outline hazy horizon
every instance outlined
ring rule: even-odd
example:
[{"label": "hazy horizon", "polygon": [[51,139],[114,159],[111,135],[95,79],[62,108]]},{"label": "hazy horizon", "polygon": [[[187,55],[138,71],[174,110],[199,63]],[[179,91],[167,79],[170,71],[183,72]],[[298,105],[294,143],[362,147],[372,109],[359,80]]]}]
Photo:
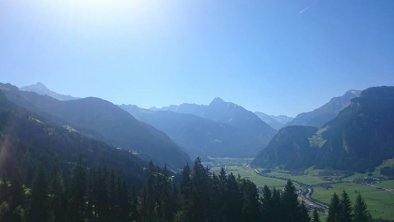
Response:
[{"label": "hazy horizon", "polygon": [[[275,116],[285,116],[289,117],[294,118],[299,114],[306,112],[312,111],[327,103],[330,100],[335,97],[341,96],[346,93],[346,92],[354,90],[359,90],[357,89],[350,89],[343,93],[343,94],[339,95],[332,96],[329,100],[325,101],[324,100],[321,104],[314,108],[310,110],[306,110],[296,114],[292,116],[291,115],[281,114],[273,114],[265,112],[261,110],[253,110],[246,107],[241,104],[235,103],[232,101],[226,100],[225,98],[219,97],[213,97],[212,99],[205,103],[201,103],[191,102],[186,101],[176,104],[169,104],[161,106],[154,106],[144,107],[140,105],[136,104],[128,103],[115,103],[110,100],[106,100],[108,101],[115,104],[116,105],[134,105],[144,109],[158,109],[185,104],[205,105],[209,105],[212,101],[218,98],[223,100],[226,102],[234,103],[235,104],[241,106],[250,111],[255,112],[260,112],[268,115]],[[20,89],[24,87],[28,87],[34,85],[41,84],[49,90],[56,93],[66,96],[70,96],[74,97],[78,99],[81,99],[89,97],[94,97],[103,99],[103,98],[92,95],[84,97],[80,97],[72,94],[66,94],[56,91],[56,90],[49,87],[44,83],[40,81],[32,84],[18,86],[14,84],[10,83],[8,84],[14,85]]]},{"label": "hazy horizon", "polygon": [[343,95],[347,90],[356,89],[360,90],[373,86],[394,85],[394,45],[389,43],[394,37],[394,2],[389,0],[376,1],[366,0],[333,1],[311,0],[288,1],[282,0],[246,1],[188,1],[172,0],[168,1],[118,0],[55,1],[51,0],[5,0],[0,3],[0,81],[22,86],[42,82],[50,89],[59,93],[80,97],[94,96],[108,100],[116,104],[134,104],[145,108],[160,107],[185,103],[207,104],[216,97],[238,104],[252,111],[260,111],[268,114],[294,116],[302,112],[310,111],[322,105],[335,96]]}]

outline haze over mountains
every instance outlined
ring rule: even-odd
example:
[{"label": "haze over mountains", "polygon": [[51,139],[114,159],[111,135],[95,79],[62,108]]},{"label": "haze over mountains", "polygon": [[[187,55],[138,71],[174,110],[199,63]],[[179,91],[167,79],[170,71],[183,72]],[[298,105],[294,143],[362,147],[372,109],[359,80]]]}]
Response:
[{"label": "haze over mountains", "polygon": [[107,101],[97,98],[92,97],[65,101],[61,101],[48,96],[44,96],[31,92],[21,91],[9,84],[2,84],[0,88],[10,101],[55,123],[58,125],[75,130],[83,135],[103,141],[112,146],[130,150],[137,153],[142,158],[146,160],[153,160],[159,165],[167,164],[172,167],[176,168],[181,167],[185,164],[190,161],[188,155],[181,150],[166,134],[148,125],[137,120],[132,116],[115,105]]},{"label": "haze over mountains", "polygon": [[[121,107],[143,122],[153,126],[169,135],[173,141],[182,147],[187,153],[193,157],[199,156],[204,158],[209,156],[220,157],[254,157],[268,142],[275,133],[275,130],[259,118],[253,113],[236,104],[225,102],[221,98],[216,98],[208,106],[189,104],[183,104],[179,106],[166,107],[159,110],[145,110],[132,105],[128,106],[125,105]],[[75,113],[67,116],[70,110],[66,111],[62,108],[63,113],[58,114],[56,119],[65,118],[73,123],[73,127],[80,130],[81,124],[83,129],[93,127],[95,131],[104,125],[86,126],[93,122],[93,117],[89,116],[90,120],[85,122],[71,118],[78,115]],[[50,90],[41,83],[21,88],[40,94],[59,99],[70,98]],[[97,132],[92,134],[91,130],[84,131],[87,135],[102,139],[111,144],[119,144],[112,141],[112,134],[109,139],[102,136],[112,132]],[[68,101],[67,104],[79,104],[79,109],[85,109],[90,107],[81,107],[94,98],[78,99],[74,101]],[[35,101],[35,111],[44,112],[48,112],[54,107],[46,107]],[[26,107],[29,106],[26,102],[16,101]],[[95,110],[90,110],[84,114],[88,115]],[[121,147],[127,145],[122,140]],[[166,111],[171,109],[177,109],[177,111]],[[48,103],[59,103],[52,101]],[[141,147],[144,144],[137,144]],[[38,97],[40,101],[43,97]],[[98,98],[95,102],[99,103]],[[140,154],[144,155],[144,151]],[[49,114],[52,116],[56,114]]]},{"label": "haze over mountains", "polygon": [[253,113],[233,103],[226,102],[219,98],[215,98],[209,105],[183,104],[177,106],[173,106],[150,110],[144,109],[131,105],[120,105],[123,109],[129,112],[139,120],[146,122],[168,134],[171,138],[185,149],[191,156],[195,157],[199,156],[204,158],[208,156],[217,157],[253,157],[264,147],[275,133],[274,129],[260,119]]},{"label": "haze over mountains", "polygon": [[358,97],[362,91],[356,90],[348,90],[344,95],[337,97],[332,98],[329,102],[318,108],[314,110],[309,112],[305,112],[298,115],[291,121],[286,124],[289,125],[303,125],[308,126],[321,127],[322,125],[336,117],[336,116],[340,111],[348,106],[353,98]]},{"label": "haze over mountains", "polygon": [[71,176],[71,172],[73,168],[82,157],[87,164],[91,167],[109,167],[110,169],[123,171],[126,178],[137,183],[142,183],[143,169],[147,164],[129,151],[116,149],[103,142],[98,141],[85,137],[74,131],[51,124],[45,119],[10,102],[4,94],[4,86],[0,85],[0,145],[0,176],[10,179],[16,179],[25,178],[28,185],[32,182],[34,174],[38,167],[44,167],[47,169],[62,169],[67,179]]},{"label": "haze over mountains", "polygon": [[36,82],[38,83],[22,87],[19,89],[23,91],[34,92],[41,95],[45,95],[49,96],[58,100],[64,101],[77,99],[79,98],[67,95],[63,95],[50,90],[45,85],[40,82]]},{"label": "haze over mountains", "polygon": [[[184,104],[152,109],[145,109],[132,105],[123,105],[117,106],[107,101],[96,98],[75,99],[68,101],[61,101],[34,93],[19,90],[11,85],[2,85],[2,90],[10,101],[40,115],[57,124],[112,145],[133,150],[146,160],[150,158],[162,164],[166,163],[176,167],[190,160],[185,153],[193,157],[253,157],[258,154],[252,164],[256,167],[284,167],[290,169],[301,169],[313,166],[320,168],[329,168],[354,171],[361,171],[373,168],[384,160],[394,157],[394,128],[394,118],[392,114],[394,107],[394,87],[374,87],[362,91],[350,90],[342,96],[335,97],[324,105],[312,111],[300,114],[294,119],[284,116],[272,116],[259,112],[253,113],[238,105],[216,97],[209,105]],[[54,92],[50,95],[61,95]]]},{"label": "haze over mountains", "polygon": [[[252,112],[247,110],[241,106],[230,102],[226,102],[220,98],[216,98],[208,105],[184,104],[177,106],[164,107],[160,110],[170,111],[178,113],[189,114],[213,121],[217,123],[227,125],[235,129],[232,134],[225,135],[227,143],[222,145],[225,146],[233,147],[238,152],[233,152],[231,156],[241,155],[243,157],[255,156],[258,151],[265,147],[265,146],[276,132],[277,131],[263,121]],[[220,156],[228,156],[224,153]],[[219,142],[224,143],[219,138]]]},{"label": "haze over mountains", "polygon": [[268,124],[273,128],[277,130],[278,130],[283,127],[288,123],[294,119],[295,118],[283,115],[277,115],[279,116],[273,115],[269,115],[262,112],[255,112],[256,115],[262,120]]}]

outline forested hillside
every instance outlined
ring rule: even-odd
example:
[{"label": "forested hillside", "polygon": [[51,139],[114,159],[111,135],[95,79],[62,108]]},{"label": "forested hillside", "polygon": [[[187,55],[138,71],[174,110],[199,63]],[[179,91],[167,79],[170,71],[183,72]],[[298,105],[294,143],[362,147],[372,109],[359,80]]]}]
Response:
[{"label": "forested hillside", "polygon": [[0,84],[0,89],[11,102],[30,111],[46,118],[56,125],[74,130],[85,136],[104,142],[112,146],[132,151],[147,161],[152,160],[157,164],[162,165],[166,164],[173,168],[182,168],[190,159],[187,154],[180,149],[167,135],[151,126],[137,120],[129,114],[110,102],[97,98],[92,97],[67,101],[60,101],[47,96],[39,95],[35,93],[21,91],[9,84]]},{"label": "forested hillside", "polygon": [[[57,221],[70,222],[105,221],[118,222],[131,221],[154,222],[203,222],[207,221],[220,222],[256,222],[260,221],[283,222],[317,222],[321,220],[315,210],[311,217],[304,204],[298,200],[295,186],[289,180],[283,190],[270,189],[265,185],[260,196],[259,191],[253,183],[248,180],[227,173],[222,169],[219,175],[212,174],[197,158],[192,168],[186,166],[179,176],[174,176],[165,169],[156,168],[152,163],[148,166],[143,187],[128,186],[119,175],[101,168],[89,169],[81,162],[75,166],[70,183],[64,183],[64,179],[58,174],[49,177],[47,172],[42,168],[37,169],[34,180],[28,192],[26,186],[17,179],[11,180],[3,179],[0,184],[0,220],[13,222],[32,221],[48,222]],[[358,198],[353,210],[350,202],[345,193],[340,201],[335,194],[330,207],[327,222],[373,222],[361,197]]]},{"label": "forested hillside", "polygon": [[393,158],[394,156],[394,87],[375,87],[364,90],[359,97],[352,99],[351,104],[340,112],[337,117],[320,128],[319,129],[305,126],[292,126],[284,128],[279,132],[265,149],[258,155],[254,161],[255,165],[264,167],[281,166],[288,168],[307,168],[313,166],[321,168],[329,168],[353,171],[363,171],[368,169],[372,169],[382,163],[383,160]]},{"label": "forested hillside", "polygon": [[101,142],[84,137],[77,133],[69,130],[51,125],[44,119],[23,109],[19,108],[7,100],[4,95],[0,91],[0,177],[12,179],[18,178],[23,180],[25,183],[30,184],[34,173],[37,167],[42,167],[50,171],[57,171],[68,179],[71,175],[70,171],[82,156],[90,167],[105,166],[117,171],[123,171],[125,179],[132,180],[136,182],[140,181],[143,173],[142,169],[146,164],[137,157],[128,151],[116,149]]}]

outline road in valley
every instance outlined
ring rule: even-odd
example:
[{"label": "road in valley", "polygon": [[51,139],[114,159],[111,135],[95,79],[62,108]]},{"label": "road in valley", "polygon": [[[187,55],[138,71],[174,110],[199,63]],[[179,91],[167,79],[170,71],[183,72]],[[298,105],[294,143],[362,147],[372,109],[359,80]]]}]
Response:
[{"label": "road in valley", "polygon": [[[301,188],[301,189],[297,191],[298,196],[300,200],[304,202],[306,207],[309,209],[316,209],[317,211],[324,212],[328,210],[328,206],[324,204],[313,199],[311,196],[313,192],[313,187],[307,185],[299,182],[297,181],[292,180],[292,182],[296,185]],[[257,175],[281,180],[287,180],[286,178],[278,177],[270,175],[265,175],[255,168],[254,171]]]}]

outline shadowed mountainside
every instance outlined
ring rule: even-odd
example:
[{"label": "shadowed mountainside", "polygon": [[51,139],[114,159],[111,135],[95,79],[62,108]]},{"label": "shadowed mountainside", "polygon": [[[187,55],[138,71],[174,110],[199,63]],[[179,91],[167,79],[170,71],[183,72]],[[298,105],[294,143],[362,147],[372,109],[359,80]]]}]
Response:
[{"label": "shadowed mountainside", "polygon": [[311,166],[315,166],[321,168],[332,168],[336,169],[361,171],[371,169],[380,164],[384,159],[394,158],[394,87],[373,87],[362,91],[361,95],[351,100],[351,104],[340,112],[336,118],[329,122],[319,129],[303,126],[291,127],[286,127],[279,132],[270,143],[256,158],[252,164],[263,167],[282,166],[289,168],[306,168]]},{"label": "shadowed mountainside", "polygon": [[44,166],[48,170],[57,170],[67,177],[71,176],[71,171],[80,159],[81,156],[89,167],[106,167],[121,172],[129,180],[141,183],[144,174],[143,169],[147,164],[129,151],[116,149],[104,143],[83,136],[69,129],[58,127],[53,125],[43,118],[15,105],[7,100],[4,94],[0,90],[0,177],[12,179],[22,179],[28,183],[31,182],[37,168]]},{"label": "shadowed mountainside", "polygon": [[291,121],[286,124],[289,125],[301,125],[318,127],[322,126],[329,121],[335,118],[339,112],[348,106],[353,98],[358,97],[362,91],[356,90],[349,90],[342,96],[332,98],[329,102],[318,108],[310,112],[302,113],[298,115]]},{"label": "shadowed mountainside", "polygon": [[67,101],[59,101],[48,96],[44,96],[34,93],[21,91],[10,85],[2,84],[1,89],[10,101],[35,113],[42,116],[55,123],[61,126],[66,126],[75,130],[84,135],[103,141],[112,146],[130,150],[138,154],[142,158],[146,160],[152,160],[158,164],[167,164],[172,167],[176,168],[181,167],[186,163],[190,161],[189,157],[164,133],[148,125],[137,120],[132,116],[115,105],[107,101],[94,97]]},{"label": "shadowed mountainside", "polygon": [[219,98],[215,98],[208,106],[189,104],[183,104],[179,106],[171,106],[160,109],[150,110],[142,109],[138,107],[130,105],[122,105],[121,107],[142,121],[146,122],[163,131],[184,148],[191,155],[205,157],[209,156],[220,157],[251,157],[256,155],[258,151],[267,144],[276,131],[260,119],[253,113],[233,103],[225,102]]}]

